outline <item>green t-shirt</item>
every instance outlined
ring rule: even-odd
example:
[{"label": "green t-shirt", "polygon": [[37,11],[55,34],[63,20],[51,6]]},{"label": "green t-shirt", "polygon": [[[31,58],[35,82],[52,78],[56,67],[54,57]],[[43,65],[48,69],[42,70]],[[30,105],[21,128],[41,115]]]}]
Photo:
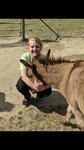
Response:
[{"label": "green t-shirt", "polygon": [[[21,59],[22,59],[28,62],[32,63],[33,59],[32,60],[32,56],[30,52],[28,52],[24,53],[21,57]],[[24,65],[25,64],[20,63],[20,70],[22,70],[27,71],[28,68]]]},{"label": "green t-shirt", "polygon": [[[28,52],[24,53],[21,57],[21,59],[22,59],[28,62],[32,63],[33,61],[33,60],[32,56],[30,52]],[[20,70],[28,71],[28,69],[24,64],[20,63]],[[41,54],[39,55],[44,55],[42,54]]]}]

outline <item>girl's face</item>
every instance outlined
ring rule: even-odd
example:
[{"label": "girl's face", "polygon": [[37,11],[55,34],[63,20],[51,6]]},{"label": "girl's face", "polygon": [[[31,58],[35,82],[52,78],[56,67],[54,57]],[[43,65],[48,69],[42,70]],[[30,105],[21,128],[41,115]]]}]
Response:
[{"label": "girl's face", "polygon": [[39,55],[41,50],[41,48],[40,44],[35,42],[36,41],[32,41],[29,45],[29,50],[33,57],[35,57]]}]

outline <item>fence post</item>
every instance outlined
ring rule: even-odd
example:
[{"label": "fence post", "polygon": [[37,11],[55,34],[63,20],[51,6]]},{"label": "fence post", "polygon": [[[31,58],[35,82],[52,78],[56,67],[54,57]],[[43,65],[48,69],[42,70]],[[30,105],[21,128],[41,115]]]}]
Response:
[{"label": "fence post", "polygon": [[25,41],[25,19],[22,19],[22,41]]}]

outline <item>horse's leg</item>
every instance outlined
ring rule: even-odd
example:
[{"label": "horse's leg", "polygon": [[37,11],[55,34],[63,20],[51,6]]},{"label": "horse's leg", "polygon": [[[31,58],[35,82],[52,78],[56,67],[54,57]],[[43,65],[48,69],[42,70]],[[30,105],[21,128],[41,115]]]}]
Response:
[{"label": "horse's leg", "polygon": [[59,120],[61,124],[66,125],[70,122],[70,120],[73,114],[72,111],[72,107],[69,105],[67,109],[67,111],[66,116],[60,118],[60,120]]},{"label": "horse's leg", "polygon": [[80,129],[78,130],[84,131],[84,116],[82,112],[80,110],[78,106],[75,111],[74,109],[74,114],[76,121],[77,127]]},{"label": "horse's leg", "polygon": [[65,117],[64,115],[64,117],[60,119],[60,123],[64,125],[67,125],[70,121],[70,119],[74,113],[75,120],[76,118],[76,123],[79,130],[84,131],[84,116],[82,112],[81,112],[79,107],[76,101],[74,104],[73,102],[73,107],[72,107],[69,105],[67,109],[67,113]]}]

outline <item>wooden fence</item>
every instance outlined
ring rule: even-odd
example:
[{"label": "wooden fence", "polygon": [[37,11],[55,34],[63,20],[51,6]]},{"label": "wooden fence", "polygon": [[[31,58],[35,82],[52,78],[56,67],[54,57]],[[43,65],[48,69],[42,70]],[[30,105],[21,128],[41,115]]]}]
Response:
[{"label": "wooden fence", "polygon": [[4,19],[0,19],[0,37],[21,37],[23,42],[25,39],[25,19],[10,19],[12,21],[9,21],[9,19]]}]

